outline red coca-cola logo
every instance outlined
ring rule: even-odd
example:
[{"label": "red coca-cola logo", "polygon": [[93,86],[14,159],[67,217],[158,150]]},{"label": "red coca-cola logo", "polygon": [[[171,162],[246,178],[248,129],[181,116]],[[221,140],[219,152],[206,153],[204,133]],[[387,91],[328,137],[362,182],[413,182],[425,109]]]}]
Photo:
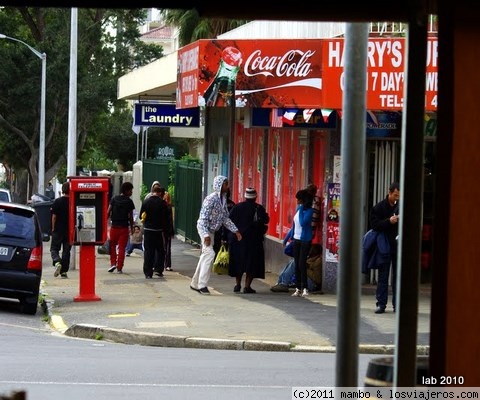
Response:
[{"label": "red coca-cola logo", "polygon": [[271,76],[276,76],[280,77],[284,76],[288,77],[292,76],[297,77],[306,77],[312,70],[311,65],[308,61],[315,53],[315,51],[309,50],[305,51],[291,49],[281,56],[266,56],[262,57],[262,50],[255,50],[247,59],[244,65],[243,71],[246,76],[254,76],[258,75]]}]

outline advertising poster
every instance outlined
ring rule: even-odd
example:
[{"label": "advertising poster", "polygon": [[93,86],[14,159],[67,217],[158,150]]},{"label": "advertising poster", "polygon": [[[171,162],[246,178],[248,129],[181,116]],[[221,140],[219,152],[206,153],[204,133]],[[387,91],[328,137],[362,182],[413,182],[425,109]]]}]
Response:
[{"label": "advertising poster", "polygon": [[333,222],[327,222],[326,245],[326,262],[339,262],[339,242],[340,238],[339,231],[339,223]]},{"label": "advertising poster", "polygon": [[338,262],[339,246],[339,242],[340,204],[340,183],[329,183],[327,191],[327,203],[326,226],[326,262]]},{"label": "advertising poster", "polygon": [[236,123],[234,139],[234,151],[233,176],[233,181],[230,187],[232,191],[231,194],[231,199],[236,203],[241,200],[244,192],[243,184],[244,178],[244,142],[245,130],[242,123]]},{"label": "advertising poster", "polygon": [[264,199],[262,195],[262,191],[263,181],[262,177],[263,165],[263,154],[264,142],[263,131],[260,129],[252,129],[251,132],[254,145],[252,153],[253,157],[252,164],[252,179],[253,185],[256,189],[258,194],[257,203],[264,205]]},{"label": "advertising poster", "polygon": [[333,160],[333,183],[340,183],[341,181],[342,172],[341,165],[341,156],[339,155],[334,155]]},{"label": "advertising poster", "polygon": [[[231,106],[257,108],[290,108],[341,109],[344,85],[344,61],[345,41],[343,37],[332,39],[316,39],[292,40],[288,39],[236,40],[199,40],[178,50],[176,107],[180,109],[185,108],[210,106],[223,107]],[[399,110],[403,108],[404,77],[406,45],[405,38],[368,38],[367,77],[367,108],[373,110]],[[438,38],[428,38],[427,51],[425,104],[426,110],[437,110],[438,74]]]},{"label": "advertising poster", "polygon": [[246,187],[254,187],[258,192],[257,202],[263,205],[262,187],[263,151],[264,142],[263,141],[263,133],[261,129],[244,129],[241,125],[236,127],[236,134],[234,138],[234,167],[233,180],[231,188],[235,188],[235,193],[232,192],[232,200],[235,202],[243,201]]},{"label": "advertising poster", "polygon": [[324,213],[325,215],[324,206],[324,187],[325,165],[325,158],[327,147],[327,135],[326,131],[316,131],[312,137],[313,141],[314,155],[316,161],[314,165],[313,174],[313,183],[318,187],[317,194],[320,199],[321,208],[320,209],[320,217],[312,243],[323,244],[323,239]]},{"label": "advertising poster", "polygon": [[282,230],[283,234],[286,234],[292,225],[297,204],[296,201],[295,196],[297,189],[295,178],[298,174],[297,166],[295,161],[298,159],[298,143],[297,141],[298,135],[294,135],[292,131],[282,131],[282,138],[284,143],[283,150],[283,173],[284,179],[281,186],[282,200]]},{"label": "advertising poster", "polygon": [[282,230],[280,226],[280,212],[281,208],[280,199],[281,195],[280,191],[282,175],[282,170],[281,166],[282,164],[281,153],[280,130],[273,130],[271,133],[271,140],[269,140],[268,157],[268,172],[267,183],[268,197],[267,199],[268,205],[267,209],[270,217],[269,230],[269,234],[282,239]]}]

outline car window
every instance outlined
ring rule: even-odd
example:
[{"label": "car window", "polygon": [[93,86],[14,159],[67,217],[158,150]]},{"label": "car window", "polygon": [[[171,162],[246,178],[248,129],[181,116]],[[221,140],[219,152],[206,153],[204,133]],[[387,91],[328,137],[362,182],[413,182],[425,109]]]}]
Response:
[{"label": "car window", "polygon": [[0,201],[10,202],[10,199],[9,192],[2,190],[0,190]]},{"label": "car window", "polygon": [[28,211],[16,209],[9,209],[0,209],[0,242],[2,243],[20,246],[32,247],[35,242],[35,221],[34,214]]}]

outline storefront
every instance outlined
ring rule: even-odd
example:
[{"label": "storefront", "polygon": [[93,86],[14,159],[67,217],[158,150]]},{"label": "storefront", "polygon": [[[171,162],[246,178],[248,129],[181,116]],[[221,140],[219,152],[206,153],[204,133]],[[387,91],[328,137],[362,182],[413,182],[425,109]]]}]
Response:
[{"label": "storefront", "polygon": [[[335,291],[335,279],[340,247],[339,221],[341,217],[341,154],[340,149],[343,85],[343,62],[344,40],[335,38],[312,40],[199,40],[178,51],[177,108],[202,107],[207,108],[205,123],[206,182],[210,182],[214,173],[227,173],[232,183],[232,198],[235,202],[243,200],[244,187],[255,186],[259,194],[258,201],[265,205],[271,219],[267,236],[267,268],[276,272],[284,266],[281,241],[290,227],[296,204],[295,192],[312,182],[323,190],[322,224],[316,239],[324,245],[324,280],[327,291]],[[386,195],[388,186],[393,180],[399,180],[405,42],[405,38],[370,38],[368,45],[367,93],[367,152],[368,208]],[[437,86],[437,39],[432,37],[428,42],[428,60],[426,68],[426,129],[429,144],[434,143],[434,128]],[[428,254],[423,259],[428,270]]]}]

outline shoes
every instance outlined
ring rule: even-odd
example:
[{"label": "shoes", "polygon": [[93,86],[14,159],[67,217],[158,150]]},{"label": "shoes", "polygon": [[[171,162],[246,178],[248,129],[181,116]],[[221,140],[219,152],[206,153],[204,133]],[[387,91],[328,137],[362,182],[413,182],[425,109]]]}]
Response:
[{"label": "shoes", "polygon": [[190,284],[190,289],[198,292],[200,290],[196,288],[191,285]]},{"label": "shoes", "polygon": [[123,270],[121,269],[117,269],[117,273],[119,274],[123,274]]},{"label": "shoes", "polygon": [[164,276],[162,272],[157,272],[159,271],[153,273],[155,274],[155,275],[159,277],[163,277]]},{"label": "shoes", "polygon": [[170,267],[165,268],[166,271],[172,271],[172,268]]},{"label": "shoes", "polygon": [[152,276],[148,275],[145,275],[145,278],[148,279],[152,279]]},{"label": "shoes", "polygon": [[304,288],[301,296],[303,297],[307,297],[309,296],[309,292],[308,289]]},{"label": "shoes", "polygon": [[241,286],[239,285],[235,285],[233,291],[235,293],[239,293],[241,289]]},{"label": "shoes", "polygon": [[293,292],[292,297],[299,297],[301,296],[301,292],[300,289],[296,289],[294,293]]},{"label": "shoes", "polygon": [[288,286],[282,284],[278,284],[274,286],[269,289],[273,292],[289,292],[289,290]]},{"label": "shoes", "polygon": [[65,272],[63,273],[61,273],[60,276],[62,279],[67,279],[68,277],[67,273]]},{"label": "shoes", "polygon": [[200,289],[197,291],[201,294],[205,295],[209,295],[210,293],[207,287],[205,287]]},{"label": "shoes", "polygon": [[385,313],[385,308],[381,307],[377,307],[375,311],[375,314],[380,314]]},{"label": "shoes", "polygon": [[255,290],[250,287],[245,287],[243,291],[243,293],[247,294],[251,294],[256,293],[256,290]]},{"label": "shoes", "polygon": [[113,273],[117,267],[114,265],[112,266],[108,269],[108,271],[109,273]]},{"label": "shoes", "polygon": [[56,262],[54,266],[55,267],[54,276],[54,277],[58,277],[59,276],[61,272],[62,264],[60,262]]},{"label": "shoes", "polygon": [[130,256],[130,253],[126,253],[125,256],[128,257]]}]

